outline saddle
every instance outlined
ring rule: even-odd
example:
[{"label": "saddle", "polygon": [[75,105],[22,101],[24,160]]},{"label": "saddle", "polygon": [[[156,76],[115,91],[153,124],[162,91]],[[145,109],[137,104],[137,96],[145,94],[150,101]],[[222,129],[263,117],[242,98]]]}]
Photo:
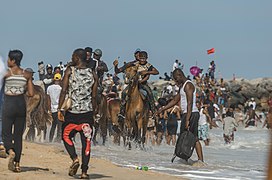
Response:
[{"label": "saddle", "polygon": [[141,89],[139,89],[140,91],[141,98],[145,101],[147,98],[148,100],[148,94],[145,90]]}]

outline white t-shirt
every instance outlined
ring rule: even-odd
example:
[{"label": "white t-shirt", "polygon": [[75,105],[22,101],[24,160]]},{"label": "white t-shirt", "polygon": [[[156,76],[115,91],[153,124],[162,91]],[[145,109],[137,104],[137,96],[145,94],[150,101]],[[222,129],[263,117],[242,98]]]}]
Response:
[{"label": "white t-shirt", "polygon": [[3,84],[3,79],[6,72],[5,64],[4,63],[1,57],[0,55],[0,92]]},{"label": "white t-shirt", "polygon": [[225,125],[224,126],[224,134],[229,136],[230,135],[233,133],[234,129],[234,127],[238,127],[238,125],[235,119],[231,117],[228,117],[224,118]]},{"label": "white t-shirt", "polygon": [[200,113],[199,124],[199,126],[207,124],[207,118],[205,114],[203,113],[203,109],[202,107],[199,113]]},{"label": "white t-shirt", "polygon": [[59,98],[61,90],[62,89],[60,85],[54,84],[52,85],[50,85],[47,90],[47,94],[50,96],[51,104],[51,109],[52,113],[58,112],[57,111],[59,100]]}]

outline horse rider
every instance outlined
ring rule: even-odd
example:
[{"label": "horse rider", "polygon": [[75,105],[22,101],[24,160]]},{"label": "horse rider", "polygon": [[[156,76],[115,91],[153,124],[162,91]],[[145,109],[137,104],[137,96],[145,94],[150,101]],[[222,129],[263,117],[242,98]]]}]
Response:
[{"label": "horse rider", "polygon": [[[122,72],[123,72],[123,74],[127,67],[128,68],[132,66],[136,64],[135,63],[139,61],[139,55],[141,51],[139,48],[137,48],[134,53],[134,57],[135,59],[129,62],[124,64],[122,67],[118,68],[118,60],[113,61],[114,69],[116,75]],[[118,116],[119,116],[119,120],[123,120],[124,119],[125,109],[125,103],[126,103],[125,101],[128,89],[128,86],[125,87],[127,88],[124,88],[121,95],[121,99],[120,112]],[[129,81],[128,83],[127,79],[126,77],[124,83],[128,85]]]},{"label": "horse rider", "polygon": [[[159,74],[158,70],[151,64],[148,62],[147,61],[148,56],[147,52],[143,51],[140,51],[138,55],[138,60],[132,64],[139,67],[138,68],[137,70],[140,75],[139,77],[140,89],[143,89],[147,94],[147,99],[149,103],[150,107],[150,109],[154,115],[155,109],[155,104],[153,94],[151,89],[148,85],[147,80],[149,79],[150,75],[155,75]],[[125,101],[127,93],[127,89],[129,88],[126,88],[122,93],[122,97],[120,109],[119,120],[123,120],[124,119],[125,107]],[[114,63],[115,67],[117,66]],[[128,65],[131,66],[133,65]]]},{"label": "horse rider", "polygon": [[147,52],[143,51],[141,51],[139,55],[139,61],[134,64],[137,66],[138,66],[138,73],[140,74],[139,79],[140,85],[140,89],[142,89],[147,92],[148,101],[150,106],[150,109],[152,112],[153,115],[155,112],[155,106],[154,97],[151,89],[148,84],[147,80],[149,79],[150,75],[158,75],[159,73],[159,72],[153,65],[148,62],[147,63],[148,56]]},{"label": "horse rider", "polygon": [[[98,77],[98,95],[101,95],[103,91],[102,84],[103,79],[104,75],[104,73],[108,71],[108,68],[105,62],[101,60],[102,54],[102,50],[100,49],[95,49],[92,53],[92,48],[86,46],[85,51],[87,55],[87,59],[88,65],[87,63],[88,68],[90,68],[95,71]],[[91,56],[93,53],[93,59]],[[99,97],[98,99],[100,99]]]}]

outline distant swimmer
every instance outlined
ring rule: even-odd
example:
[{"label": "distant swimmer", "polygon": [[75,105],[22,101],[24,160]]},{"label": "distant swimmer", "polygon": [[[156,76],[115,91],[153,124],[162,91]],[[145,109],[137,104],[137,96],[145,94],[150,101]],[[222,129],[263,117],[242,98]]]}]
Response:
[{"label": "distant swimmer", "polygon": [[253,110],[253,105],[250,105],[249,109],[247,113],[246,120],[247,118],[246,125],[245,127],[252,126],[257,126],[256,119],[260,120],[259,116],[257,116],[257,115],[254,109]]}]

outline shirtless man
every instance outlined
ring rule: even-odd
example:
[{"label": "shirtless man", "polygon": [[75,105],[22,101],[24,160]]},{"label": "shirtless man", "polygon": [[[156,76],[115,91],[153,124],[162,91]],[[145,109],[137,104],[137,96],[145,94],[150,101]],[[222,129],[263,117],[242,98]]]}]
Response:
[{"label": "shirtless man", "polygon": [[244,127],[253,126],[257,126],[256,118],[257,119],[260,121],[260,119],[255,112],[254,108],[253,110],[253,105],[250,105],[249,109],[247,113],[246,119],[248,119],[246,122],[246,126]]}]

